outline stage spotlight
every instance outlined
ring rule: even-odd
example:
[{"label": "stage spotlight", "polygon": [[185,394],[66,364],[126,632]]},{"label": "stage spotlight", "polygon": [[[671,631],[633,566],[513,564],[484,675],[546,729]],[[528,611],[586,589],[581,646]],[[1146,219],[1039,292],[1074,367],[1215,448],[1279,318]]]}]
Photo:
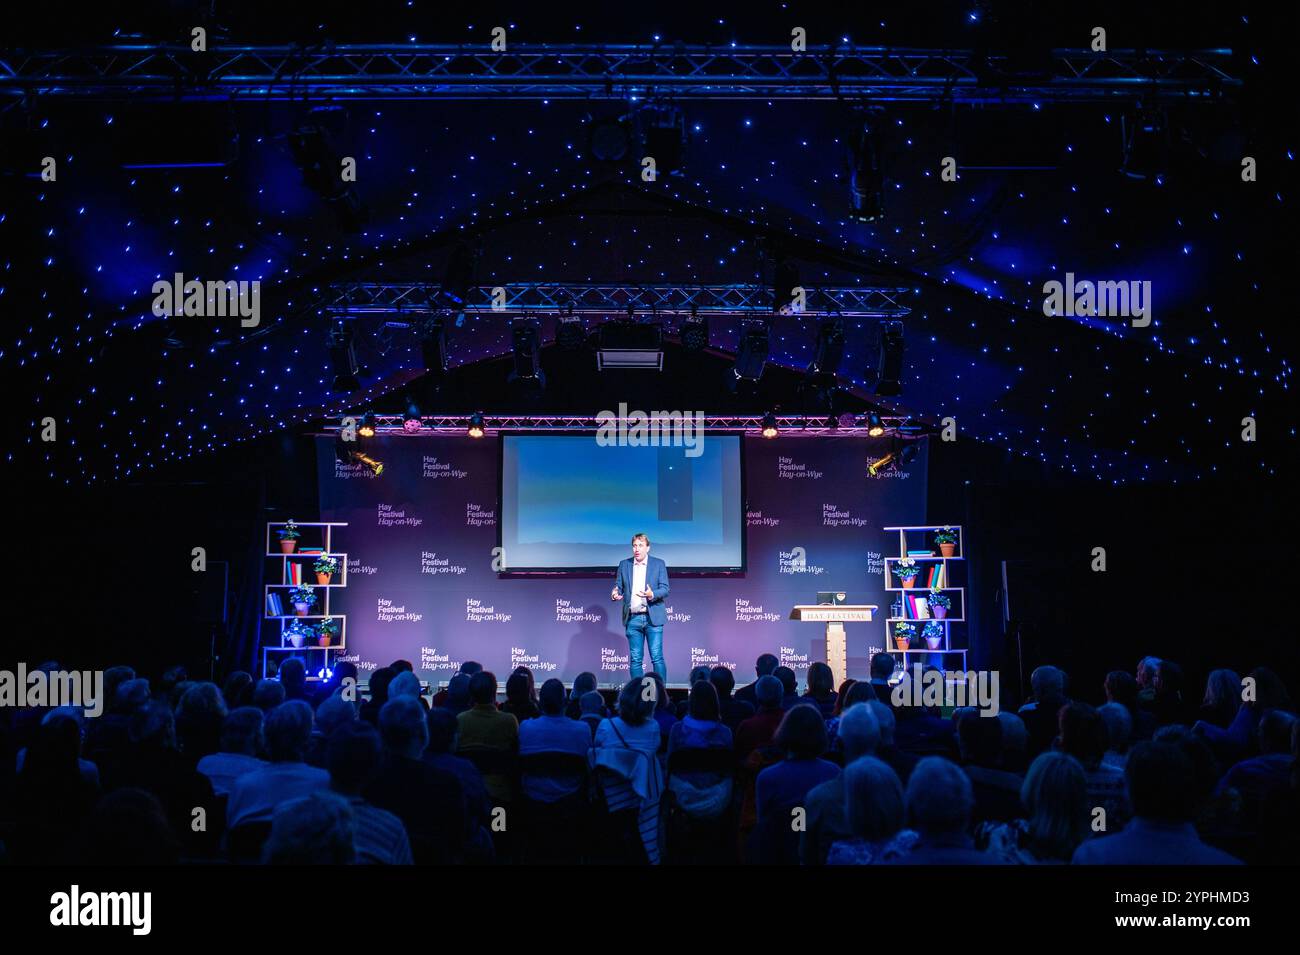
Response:
[{"label": "stage spotlight", "polygon": [[418,333],[423,363],[426,373],[426,379],[438,385],[446,372],[447,358],[445,323],[442,318],[433,318],[421,322]]},{"label": "stage spotlight", "polygon": [[656,173],[663,175],[680,175],[683,167],[686,138],[685,120],[682,110],[675,106],[661,107],[646,107],[638,112],[637,120],[640,127],[642,154],[638,160],[648,157],[653,159]]},{"label": "stage spotlight", "polygon": [[366,438],[370,438],[374,436],[376,432],[373,412],[368,411],[357,417],[357,434],[361,437]]},{"label": "stage spotlight", "polygon": [[895,453],[891,451],[883,457],[868,463],[868,472],[873,477],[888,469],[895,463],[896,457]]},{"label": "stage spotlight", "polygon": [[605,118],[588,122],[587,132],[588,136],[588,151],[591,156],[601,162],[619,162],[626,156],[631,143],[631,131],[627,116]]},{"label": "stage spotlight", "polygon": [[481,438],[484,434],[484,418],[482,414],[476,412],[470,416],[467,433],[472,438]]},{"label": "stage spotlight", "polygon": [[530,319],[518,319],[513,323],[512,336],[513,370],[508,378],[508,382],[523,382],[544,387],[545,379],[540,360],[540,333],[537,323]]},{"label": "stage spotlight", "polygon": [[756,382],[761,378],[770,351],[769,330],[767,323],[759,321],[749,323],[742,328],[736,357],[733,369],[735,379]]},{"label": "stage spotlight", "polygon": [[1155,179],[1164,175],[1169,157],[1170,142],[1167,119],[1162,110],[1145,110],[1139,107],[1136,111],[1121,116],[1123,159],[1120,171],[1127,177],[1140,180]]},{"label": "stage spotlight", "polygon": [[874,136],[869,124],[864,124],[857,132],[855,140],[851,143],[850,168],[850,204],[849,219],[866,224],[883,218],[884,210],[883,206],[884,178],[881,169]]},{"label": "stage spotlight", "polygon": [[339,107],[322,107],[312,110],[306,121],[287,136],[291,152],[303,175],[305,183],[334,209],[339,224],[347,231],[359,231],[368,221],[367,210],[356,189],[355,183],[344,180],[341,175],[342,157],[333,145],[328,125],[340,125],[346,113]]},{"label": "stage spotlight", "polygon": [[598,371],[609,369],[649,369],[663,371],[663,345],[662,324],[637,322],[629,320],[612,320],[604,322],[597,331],[597,349],[596,354]]},{"label": "stage spotlight", "polygon": [[353,460],[368,467],[376,477],[380,476],[384,470],[384,464],[364,452],[354,451],[350,454]]},{"label": "stage spotlight", "polygon": [[333,374],[332,390],[349,393],[359,390],[361,386],[357,376],[359,370],[354,347],[354,329],[349,325],[340,319],[330,332],[327,341],[328,354]]},{"label": "stage spotlight", "polygon": [[884,435],[885,429],[883,421],[878,412],[873,411],[868,414],[867,419],[868,435],[872,437],[879,437]]},{"label": "stage spotlight", "polygon": [[830,378],[835,376],[843,359],[845,339],[843,319],[837,318],[823,320],[819,325],[814,358],[808,369],[809,374]]},{"label": "stage spotlight", "polygon": [[581,350],[586,344],[586,334],[581,318],[574,316],[560,317],[556,333],[556,344],[564,351],[573,352]]},{"label": "stage spotlight", "polygon": [[904,350],[903,327],[902,323],[897,321],[884,321],[880,323],[879,344],[879,361],[875,394],[883,396],[895,396],[901,394]]},{"label": "stage spotlight", "polygon": [[413,398],[408,397],[403,418],[403,428],[406,432],[411,433],[419,432],[423,427],[421,410],[416,402]]},{"label": "stage spotlight", "polygon": [[898,454],[898,463],[903,466],[910,464],[916,457],[918,453],[918,449],[916,445],[912,443],[905,443],[902,447]]},{"label": "stage spotlight", "polygon": [[800,287],[800,279],[797,267],[787,259],[779,258],[776,262],[774,270],[773,289],[773,312],[780,314],[790,314],[796,312],[795,289]]},{"label": "stage spotlight", "polygon": [[679,337],[683,350],[687,352],[698,352],[707,348],[709,344],[709,331],[707,318],[693,314],[684,321],[679,331]]},{"label": "stage spotlight", "polygon": [[842,428],[852,428],[857,426],[858,422],[857,416],[850,412],[843,412],[838,417],[838,426]]},{"label": "stage spotlight", "polygon": [[764,438],[774,438],[778,435],[779,431],[777,424],[777,415],[773,412],[769,412],[764,415],[761,425],[761,433]]}]

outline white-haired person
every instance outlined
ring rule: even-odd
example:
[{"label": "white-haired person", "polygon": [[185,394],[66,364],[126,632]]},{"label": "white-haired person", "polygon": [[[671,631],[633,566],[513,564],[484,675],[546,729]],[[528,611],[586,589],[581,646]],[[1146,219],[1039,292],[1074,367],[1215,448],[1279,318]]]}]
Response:
[{"label": "white-haired person", "polygon": [[891,767],[875,757],[863,756],[846,766],[842,779],[845,834],[829,846],[826,865],[863,865],[884,863],[906,855],[917,840],[917,833],[905,827],[905,804],[903,787],[897,775]]}]

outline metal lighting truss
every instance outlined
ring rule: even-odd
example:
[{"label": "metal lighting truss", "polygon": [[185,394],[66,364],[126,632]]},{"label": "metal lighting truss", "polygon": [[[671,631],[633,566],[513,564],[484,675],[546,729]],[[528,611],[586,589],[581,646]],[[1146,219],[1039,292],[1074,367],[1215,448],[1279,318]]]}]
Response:
[{"label": "metal lighting truss", "polygon": [[[629,423],[629,418],[610,418],[591,415],[500,415],[482,414],[482,425],[485,433],[541,431],[552,432],[592,432],[609,423]],[[376,414],[373,418],[376,434],[406,437],[446,434],[466,435],[469,423],[469,415],[422,415],[420,430],[406,428],[404,415]],[[868,437],[867,415],[855,415],[855,424],[829,427],[826,416],[776,416],[777,427],[783,436],[827,436]],[[762,433],[765,415],[711,415],[705,414],[704,421],[705,432],[739,432],[756,435]],[[918,438],[928,431],[911,416],[880,412],[886,435]],[[323,430],[330,435],[340,430],[339,426],[328,426]]]},{"label": "metal lighting truss", "polygon": [[[495,314],[621,315],[630,312],[646,315],[690,315],[771,316],[773,312],[773,289],[755,285],[709,285],[705,286],[548,283],[518,283],[500,286],[478,286],[470,288],[463,305],[453,305],[439,285],[422,283],[335,283],[323,289],[308,307],[333,317],[385,314],[396,320],[404,313],[415,315],[452,313]],[[806,289],[806,306],[796,314],[809,316],[877,317],[901,318],[912,311],[899,300],[915,291],[911,286],[810,287]],[[493,294],[496,287],[505,289],[505,299],[499,307],[494,305]],[[795,314],[783,306],[781,314]]]},{"label": "metal lighting truss", "polygon": [[367,100],[422,98],[513,100],[670,97],[677,99],[816,99],[869,98],[874,101],[988,104],[1130,100],[1214,101],[1240,88],[1242,81],[1229,73],[1232,50],[1052,50],[1041,71],[1027,74],[1003,57],[965,50],[830,46],[795,53],[787,46],[511,44],[503,53],[484,45],[393,44],[246,45],[217,43],[204,53],[183,45],[117,44],[73,50],[0,50],[0,94],[138,99],[343,98]]}]

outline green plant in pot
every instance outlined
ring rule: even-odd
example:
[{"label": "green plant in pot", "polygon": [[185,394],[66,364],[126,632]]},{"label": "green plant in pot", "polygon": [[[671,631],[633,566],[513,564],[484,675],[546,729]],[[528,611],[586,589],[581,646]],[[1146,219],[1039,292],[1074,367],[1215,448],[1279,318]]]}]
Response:
[{"label": "green plant in pot", "polygon": [[301,621],[294,620],[285,630],[285,636],[291,646],[295,648],[301,648],[310,640],[314,638],[315,634],[313,628]]},{"label": "green plant in pot", "polygon": [[933,650],[941,649],[945,638],[944,625],[935,620],[931,620],[926,623],[922,629],[921,635],[925,639],[928,649]]},{"label": "green plant in pot", "polygon": [[317,598],[312,587],[304,585],[293,588],[290,592],[289,599],[298,616],[306,616],[310,611],[311,607],[317,603]]},{"label": "green plant in pot", "polygon": [[319,623],[316,628],[316,632],[320,646],[327,647],[336,641],[339,633],[339,625],[337,621],[332,618],[327,618]]},{"label": "green plant in pot", "polygon": [[294,521],[290,518],[283,527],[279,528],[277,532],[282,553],[288,554],[294,552],[301,533]]},{"label": "green plant in pot", "polygon": [[893,573],[900,579],[903,587],[908,588],[912,587],[915,579],[920,574],[920,568],[913,558],[901,558],[893,562]]},{"label": "green plant in pot", "polygon": [[897,649],[901,650],[905,650],[909,649],[910,643],[916,636],[916,627],[911,623],[904,621],[895,622],[893,635]]},{"label": "green plant in pot", "polygon": [[941,591],[933,590],[928,594],[928,604],[935,618],[940,619],[946,618],[947,613],[951,606],[951,598]]},{"label": "green plant in pot", "polygon": [[950,558],[954,556],[957,543],[958,543],[958,533],[948,526],[946,526],[934,533],[934,540],[940,551],[941,557]]},{"label": "green plant in pot", "polygon": [[322,555],[314,562],[313,569],[316,575],[318,585],[328,585],[333,574],[337,572],[339,565],[339,561],[335,557],[328,555]]}]

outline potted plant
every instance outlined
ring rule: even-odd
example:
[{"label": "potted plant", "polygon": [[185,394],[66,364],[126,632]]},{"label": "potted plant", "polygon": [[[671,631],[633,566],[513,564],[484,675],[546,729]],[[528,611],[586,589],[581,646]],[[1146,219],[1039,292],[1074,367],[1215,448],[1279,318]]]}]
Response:
[{"label": "potted plant", "polygon": [[926,623],[922,630],[922,636],[925,640],[929,650],[939,650],[942,646],[945,635],[943,625],[936,620],[931,620]]},{"label": "potted plant", "polygon": [[317,625],[316,630],[320,647],[328,647],[338,635],[339,631],[339,624],[332,618],[326,618]]},{"label": "potted plant", "polygon": [[321,555],[314,563],[314,571],[316,575],[318,585],[328,585],[331,577],[338,569],[338,561],[335,557],[328,555]]},{"label": "potted plant", "polygon": [[954,557],[956,547],[958,540],[958,535],[951,527],[946,526],[936,532],[934,536],[935,542],[938,546],[942,557],[949,558]]},{"label": "potted plant", "polygon": [[914,625],[906,621],[897,621],[894,627],[894,637],[897,649],[902,650],[907,650],[910,645],[910,641],[915,638],[916,633],[916,629]]},{"label": "potted plant", "polygon": [[312,606],[318,601],[313,587],[304,585],[293,588],[290,592],[289,598],[298,616],[304,616],[308,614]]},{"label": "potted plant", "polygon": [[936,619],[944,619],[951,606],[951,598],[939,590],[932,590],[928,596],[928,605]]},{"label": "potted plant", "polygon": [[283,527],[277,530],[277,532],[282,553],[287,554],[294,553],[297,542],[301,535],[295,522],[290,518]]},{"label": "potted plant", "polygon": [[894,574],[899,577],[903,587],[908,588],[912,587],[915,579],[920,574],[920,568],[914,559],[910,558],[902,558],[894,561]]},{"label": "potted plant", "polygon": [[300,648],[304,646],[307,640],[314,636],[313,628],[301,621],[294,620],[285,631],[285,635],[288,640],[289,644],[295,648]]}]

